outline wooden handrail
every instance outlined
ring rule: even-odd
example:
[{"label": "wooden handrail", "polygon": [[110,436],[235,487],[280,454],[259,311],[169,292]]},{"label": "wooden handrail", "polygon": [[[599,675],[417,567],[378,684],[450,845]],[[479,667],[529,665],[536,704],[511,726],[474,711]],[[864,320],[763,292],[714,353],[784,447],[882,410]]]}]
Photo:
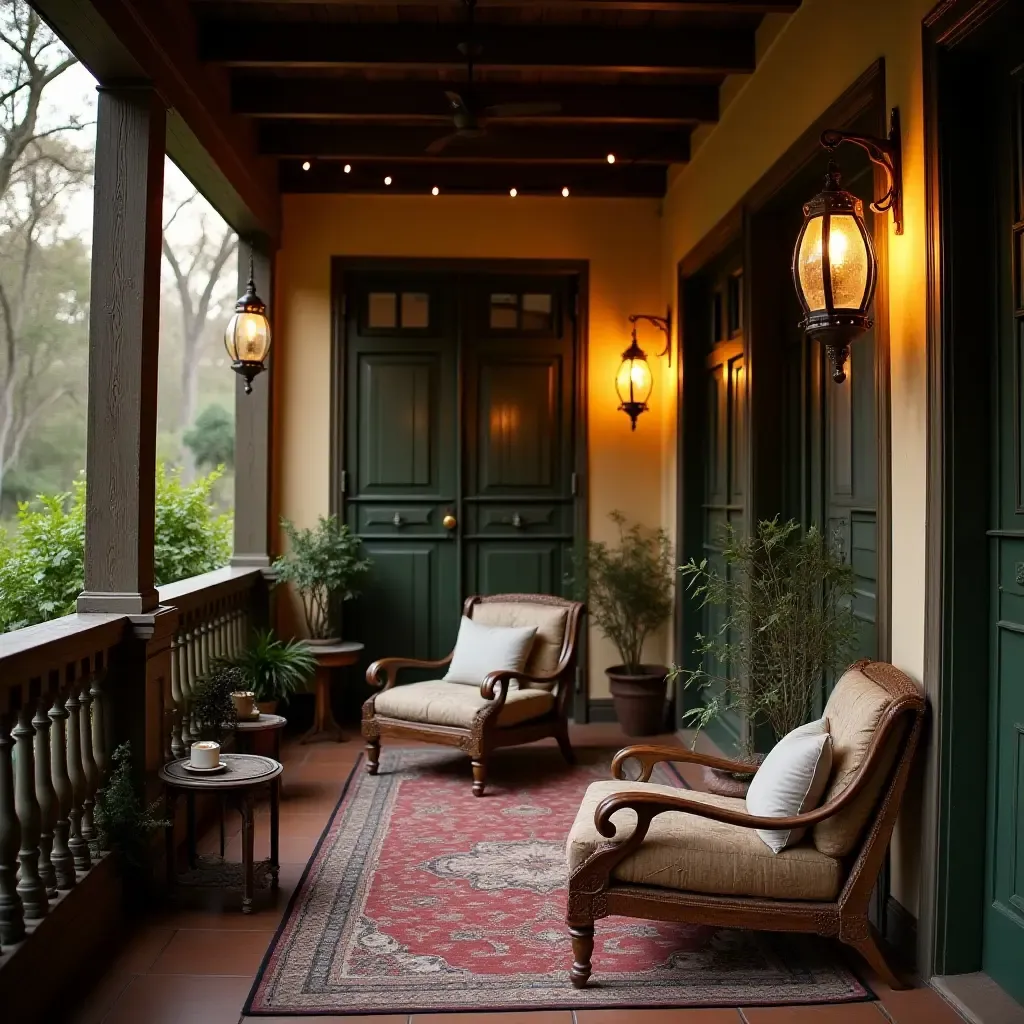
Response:
[{"label": "wooden handrail", "polygon": [[181,614],[186,614],[215,600],[254,588],[264,578],[261,569],[229,566],[173,583],[158,587],[160,604],[176,607]]}]

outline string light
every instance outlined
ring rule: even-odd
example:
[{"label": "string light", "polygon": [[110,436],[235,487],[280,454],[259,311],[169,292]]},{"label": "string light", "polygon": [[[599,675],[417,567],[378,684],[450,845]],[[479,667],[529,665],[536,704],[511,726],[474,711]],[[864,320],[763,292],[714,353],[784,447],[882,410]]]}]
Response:
[{"label": "string light", "polygon": [[509,192],[509,194],[512,198],[516,197],[518,193],[516,188],[511,188]]},{"label": "string light", "polygon": [[609,164],[613,164],[617,161],[614,153],[608,153],[606,159]]},{"label": "string light", "polygon": [[569,197],[570,191],[568,187],[563,187],[560,194],[564,197]]},{"label": "string light", "polygon": [[387,175],[384,179],[384,184],[389,187],[392,183],[392,177]]},{"label": "string light", "polygon": [[439,189],[436,185],[431,190],[431,194],[436,197],[439,193]]},{"label": "string light", "polygon": [[303,162],[301,166],[303,171],[310,171],[311,165],[308,160]]},{"label": "string light", "polygon": [[351,171],[351,165],[346,163],[343,168],[343,172],[348,175]]}]

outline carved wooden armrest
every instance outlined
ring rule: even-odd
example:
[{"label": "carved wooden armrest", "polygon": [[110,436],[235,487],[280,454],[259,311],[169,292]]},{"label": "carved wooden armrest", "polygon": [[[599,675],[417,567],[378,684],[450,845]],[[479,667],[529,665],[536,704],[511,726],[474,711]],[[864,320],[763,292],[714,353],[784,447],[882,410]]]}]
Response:
[{"label": "carved wooden armrest", "polygon": [[635,759],[641,762],[641,773],[638,778],[624,780],[631,781],[648,782],[655,766],[658,762],[671,761],[681,763],[693,763],[730,772],[754,775],[758,766],[749,762],[739,761],[702,753],[683,747],[636,744],[626,747],[617,752],[613,759],[611,770],[613,779],[624,779],[622,769],[626,760]]},{"label": "carved wooden armrest", "polygon": [[481,697],[494,702],[495,710],[487,709],[487,714],[497,713],[497,709],[504,705],[512,680],[518,680],[521,685],[525,683],[541,683],[545,684],[556,683],[559,677],[558,673],[552,674],[531,674],[523,671],[505,670],[496,670],[488,673],[481,686]]},{"label": "carved wooden armrest", "polygon": [[408,668],[418,668],[431,669],[444,667],[450,663],[452,655],[450,654],[443,659],[434,661],[400,658],[396,657],[380,659],[370,665],[366,673],[366,680],[369,685],[387,690],[394,686],[400,670]]}]

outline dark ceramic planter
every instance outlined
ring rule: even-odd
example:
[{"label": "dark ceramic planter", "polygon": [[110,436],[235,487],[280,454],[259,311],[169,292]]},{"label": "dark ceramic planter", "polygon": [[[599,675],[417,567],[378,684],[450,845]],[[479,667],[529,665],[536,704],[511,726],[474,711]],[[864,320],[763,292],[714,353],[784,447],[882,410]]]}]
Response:
[{"label": "dark ceramic planter", "polygon": [[615,666],[606,670],[617,718],[625,733],[631,736],[644,736],[657,734],[665,731],[666,707],[666,692],[668,667],[656,665],[640,665],[641,673],[635,674],[628,672],[625,666]]}]

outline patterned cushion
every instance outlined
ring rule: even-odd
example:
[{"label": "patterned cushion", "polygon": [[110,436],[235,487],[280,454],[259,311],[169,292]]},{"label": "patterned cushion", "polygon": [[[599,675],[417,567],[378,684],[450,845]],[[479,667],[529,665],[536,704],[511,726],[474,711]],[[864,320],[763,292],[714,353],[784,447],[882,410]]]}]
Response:
[{"label": "patterned cushion", "polygon": [[[544,674],[553,672],[557,666],[563,643],[568,616],[568,608],[525,602],[496,602],[474,604],[471,617],[476,622],[494,626],[535,626],[537,631],[533,647],[525,667],[526,672],[533,674]],[[535,687],[543,685],[547,689],[553,684],[529,684]]]},{"label": "patterned cushion", "polygon": [[[723,823],[683,812],[670,811],[656,816],[640,848],[617,866],[612,877],[618,881],[685,891],[785,899],[828,900],[835,897],[844,878],[840,862],[819,852],[809,842],[790,847],[777,854],[762,842],[755,830]],[[744,800],[648,783],[605,781],[589,785],[566,844],[570,872],[606,841],[593,826],[596,807],[605,796],[621,792],[652,792],[745,811]],[[633,811],[621,811],[612,818],[620,837],[627,837],[636,821]]]},{"label": "patterned cushion", "polygon": [[[865,675],[858,667],[848,670],[838,682],[828,701],[824,712],[832,739],[832,772],[822,803],[832,802],[848,787],[865,759],[880,720],[893,700],[887,691]],[[900,748],[899,737],[893,737],[864,789],[851,805],[839,813],[816,824],[813,829],[813,842],[817,849],[828,856],[841,857],[853,851],[877,803],[881,791],[894,764]]]},{"label": "patterned cushion", "polygon": [[[493,703],[480,695],[480,690],[461,684],[435,680],[395,686],[380,693],[374,700],[375,714],[401,720],[468,729],[472,727],[478,712]],[[510,689],[505,703],[498,717],[499,726],[511,726],[545,715],[554,706],[554,698],[548,691],[535,689]]]}]

